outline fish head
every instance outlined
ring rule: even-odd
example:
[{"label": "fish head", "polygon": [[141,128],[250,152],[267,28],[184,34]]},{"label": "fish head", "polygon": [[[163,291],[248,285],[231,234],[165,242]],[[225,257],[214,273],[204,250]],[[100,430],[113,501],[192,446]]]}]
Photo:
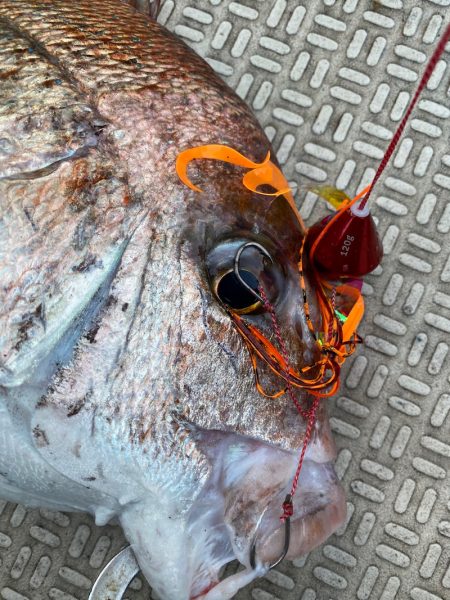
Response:
[{"label": "fish head", "polygon": [[[166,253],[166,261],[176,265],[167,297],[181,304],[175,360],[164,361],[163,367],[178,390],[165,409],[176,432],[179,448],[189,447],[191,455],[205,462],[205,477],[197,488],[186,515],[186,529],[190,542],[190,594],[195,598],[216,583],[215,593],[228,584],[218,582],[222,566],[235,557],[250,571],[251,547],[255,546],[258,565],[266,566],[280,558],[285,542],[285,527],[281,519],[283,502],[291,487],[305,435],[307,423],[287,393],[271,398],[258,393],[248,347],[230,315],[235,313],[277,347],[281,338],[288,363],[297,371],[314,366],[320,358],[320,349],[308,324],[299,270],[299,255],[305,232],[285,197],[263,196],[243,187],[241,169],[213,161],[198,161],[190,173],[203,192],[196,192],[184,188],[172,250],[172,260]],[[328,420],[326,400],[321,400],[310,443],[307,449],[295,498],[288,559],[302,556],[321,543],[343,522],[346,513],[344,495],[333,468],[336,452]],[[260,383],[269,395],[285,389],[286,382],[257,358]],[[308,263],[305,259],[305,289],[312,324],[318,328],[320,320],[315,291],[308,277]],[[250,290],[243,287],[235,276],[236,257],[240,249],[239,271],[253,290],[263,289],[274,312],[267,310]],[[306,389],[296,389],[293,394],[307,409],[315,400]],[[141,524],[144,518],[128,517],[122,520],[128,538],[135,539],[132,522]],[[151,560],[141,560],[143,572]]]},{"label": "fish head", "polygon": [[[242,169],[216,161],[197,161],[188,169],[192,180],[201,185],[202,192],[193,191],[177,180],[174,154],[164,170],[153,175],[153,188],[146,193],[143,211],[131,203],[125,208],[133,217],[114,267],[87,331],[81,336],[66,364],[53,378],[43,400],[39,402],[31,421],[32,432],[46,432],[34,440],[40,455],[60,473],[69,473],[71,481],[78,481],[86,504],[75,506],[93,512],[99,525],[116,515],[147,579],[164,600],[186,600],[200,596],[210,587],[219,598],[247,583],[280,556],[284,546],[285,527],[280,519],[284,498],[290,490],[308,425],[288,394],[275,394],[286,387],[285,381],[257,357],[260,384],[271,398],[258,392],[251,356],[233,314],[285,354],[288,365],[297,372],[316,364],[321,353],[307,319],[298,263],[305,231],[285,197],[262,196],[242,186]],[[341,524],[346,514],[343,493],[332,466],[336,454],[324,399],[320,404],[295,495],[288,558],[300,557],[322,542]],[[304,285],[312,325],[319,329],[320,317],[315,293],[305,259]],[[254,290],[262,288],[274,312],[268,311],[251,292],[232,277],[239,250],[239,271]],[[222,568],[236,557],[246,568],[245,575],[219,582]],[[308,409],[314,399],[305,388],[294,390],[299,402]],[[267,152],[268,142],[262,137],[261,150],[252,158],[259,161]],[[257,570],[250,567],[251,546],[256,547]],[[250,148],[239,149],[250,156]]]},{"label": "fish head", "polygon": [[[74,11],[53,8],[53,3],[42,3],[43,18],[30,20],[20,7],[10,13],[14,26],[27,30],[31,22],[42,71],[55,82],[61,96],[61,124],[46,110],[55,104],[48,88],[24,75],[48,120],[30,131],[12,114],[25,154],[7,165],[2,191],[5,201],[2,255],[6,265],[3,304],[7,335],[2,345],[2,403],[12,416],[3,430],[18,436],[0,447],[4,456],[18,468],[9,478],[34,504],[93,512],[99,525],[117,515],[146,578],[164,600],[187,600],[208,593],[224,599],[261,572],[249,564],[253,545],[261,568],[279,558],[285,540],[280,508],[295,476],[307,424],[287,394],[277,395],[286,382],[257,357],[260,382],[271,398],[258,393],[249,349],[238,323],[251,328],[285,355],[285,361],[297,372],[315,365],[321,354],[313,333],[321,327],[316,295],[304,263],[305,285],[302,291],[298,263],[304,232],[286,197],[262,196],[242,186],[242,169],[220,161],[194,161],[188,172],[203,192],[195,192],[180,182],[174,169],[179,152],[200,144],[223,143],[260,163],[271,145],[249,110],[214,74],[209,66],[163,29],[132,14],[123,3],[115,3],[119,20],[83,0]],[[344,519],[346,503],[332,466],[335,452],[324,399],[319,406],[295,496],[288,558],[300,556],[323,541]],[[246,575],[219,583],[221,568],[235,557],[246,567]],[[61,28],[83,53],[49,41],[46,35]],[[104,27],[110,41],[96,40],[100,68],[91,58],[92,38]],[[135,35],[139,62],[130,61],[125,50]],[[254,292],[263,288],[274,313],[262,306]],[[309,407],[313,398],[306,389],[298,389],[298,400]],[[73,146],[67,147],[65,119],[74,127]],[[232,277],[239,251],[238,270],[253,292]],[[29,57],[27,36],[19,41],[25,50],[19,56]],[[39,131],[52,134],[41,149]],[[18,464],[16,446],[27,459]],[[68,72],[76,86],[63,80]],[[89,24],[79,26],[84,13]],[[308,321],[305,292],[312,326]]]}]

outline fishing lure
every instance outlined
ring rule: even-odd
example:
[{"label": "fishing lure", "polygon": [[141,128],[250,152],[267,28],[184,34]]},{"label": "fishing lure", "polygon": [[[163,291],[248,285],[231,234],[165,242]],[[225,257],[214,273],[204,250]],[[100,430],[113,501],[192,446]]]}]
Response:
[{"label": "fishing lure", "polygon": [[[293,515],[293,497],[297,488],[307,446],[311,438],[320,399],[334,394],[339,386],[340,367],[348,356],[352,354],[360,340],[356,330],[363,316],[364,304],[360,289],[363,277],[372,271],[381,263],[383,251],[374,220],[367,205],[375,185],[389,162],[412,112],[450,38],[450,24],[446,29],[429,61],[411,102],[380,163],[371,184],[350,200],[344,192],[327,187],[315,190],[338,209],[334,215],[321,220],[307,230],[296,207],[290,188],[282,173],[270,159],[270,152],[261,163],[253,162],[235,150],[224,145],[210,145],[195,147],[179,153],[176,163],[176,170],[181,180],[193,190],[202,191],[187,178],[187,167],[193,159],[212,159],[224,161],[250,170],[243,176],[242,183],[250,191],[267,196],[285,196],[305,235],[299,251],[298,271],[307,324],[320,349],[321,357],[319,361],[298,371],[291,368],[274,309],[262,288],[255,290],[244,281],[239,272],[239,257],[246,246],[258,244],[251,243],[242,245],[236,256],[234,273],[238,281],[260,301],[271,318],[278,349],[254,326],[248,323],[232,308],[223,304],[248,348],[258,391],[266,397],[275,398],[287,392],[307,424],[296,472],[293,479],[291,490],[284,501],[282,519],[285,523],[285,543],[280,557],[268,569],[280,564],[288,552],[290,539],[290,519]],[[315,332],[310,316],[303,270],[303,256],[307,252],[321,317],[321,332]],[[283,389],[270,395],[263,390],[258,377],[257,358],[263,360],[284,383]],[[303,407],[295,396],[293,388],[306,389],[314,397],[310,408]],[[351,301],[351,308],[344,314],[336,300],[338,296],[344,299],[343,305]],[[250,564],[256,567],[256,540],[251,547]],[[268,184],[276,190],[268,194],[257,189]]]},{"label": "fishing lure", "polygon": [[[278,348],[255,326],[245,321],[239,313],[219,298],[245,343],[249,352],[257,389],[264,397],[275,398],[287,393],[299,413],[307,423],[298,463],[290,491],[283,502],[281,518],[284,522],[284,544],[280,557],[266,568],[271,569],[278,565],[286,556],[290,546],[290,520],[293,515],[293,502],[308,445],[313,431],[320,399],[334,395],[339,386],[340,368],[345,359],[352,354],[361,340],[356,331],[364,312],[364,303],[359,287],[345,283],[334,286],[324,279],[313,269],[313,287],[315,291],[321,316],[321,332],[316,332],[311,320],[303,268],[303,257],[309,241],[308,234],[293,199],[292,193],[284,176],[275,164],[270,161],[270,152],[261,163],[253,162],[232,148],[216,144],[192,148],[180,153],[177,158],[176,170],[182,182],[195,191],[201,191],[187,176],[188,164],[195,159],[210,159],[219,160],[249,169],[242,179],[243,186],[253,192],[265,196],[284,196],[297,218],[301,229],[305,234],[299,250],[298,270],[305,315],[308,327],[320,350],[320,359],[298,371],[290,367],[288,353],[281,335],[275,310],[261,286],[256,290],[242,278],[239,263],[242,253],[250,246],[255,246],[265,258],[272,259],[266,250],[255,242],[244,243],[237,251],[234,262],[234,274],[244,290],[251,293],[264,307],[270,317]],[[271,371],[283,381],[283,387],[277,392],[270,394],[263,389],[258,374],[258,359],[262,360]],[[303,406],[296,397],[294,388],[305,389],[314,398],[310,406]],[[257,567],[255,538],[250,549],[250,566]],[[257,189],[268,184],[276,191],[267,193]],[[352,201],[343,203],[344,210],[360,198],[361,193]],[[346,315],[341,310],[345,306],[351,306]]]},{"label": "fishing lure", "polygon": [[[299,284],[301,288],[307,324],[320,349],[321,358],[315,363],[297,371],[287,366],[286,358],[280,352],[255,326],[246,322],[238,312],[223,302],[222,303],[245,342],[250,354],[251,361],[255,374],[255,382],[259,392],[264,396],[275,398],[286,392],[286,386],[274,394],[266,394],[259,381],[257,363],[258,358],[267,364],[270,370],[287,383],[295,387],[306,389],[312,394],[325,397],[334,395],[339,385],[340,366],[354,351],[360,340],[356,332],[364,311],[364,303],[360,290],[345,283],[333,288],[321,277],[314,281],[321,315],[321,332],[316,331],[310,317],[310,313],[303,270],[303,258],[308,235],[305,236],[299,251]],[[287,200],[299,223],[301,229],[306,235],[307,230],[296,206],[289,185],[281,171],[270,159],[270,152],[261,163],[254,162],[228,146],[214,144],[195,147],[184,151],[177,156],[176,171],[182,182],[194,191],[201,192],[201,189],[194,185],[187,176],[187,169],[190,162],[195,159],[210,159],[223,161],[250,170],[243,176],[242,183],[249,190],[263,196],[282,196]],[[235,260],[235,274],[240,283],[259,299],[257,293],[242,280],[239,273],[238,260]],[[338,305],[352,305],[347,315],[335,308],[336,301],[332,299],[333,294],[342,300]],[[272,192],[261,191],[257,188],[269,185],[276,191]]]}]

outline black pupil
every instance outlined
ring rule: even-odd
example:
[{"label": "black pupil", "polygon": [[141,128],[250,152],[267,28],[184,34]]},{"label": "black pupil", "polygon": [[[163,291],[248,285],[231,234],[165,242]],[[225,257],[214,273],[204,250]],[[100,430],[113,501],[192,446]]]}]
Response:
[{"label": "black pupil", "polygon": [[[258,298],[254,295],[241,284],[234,272],[229,272],[223,276],[218,285],[217,294],[222,301],[229,306],[237,310],[244,309],[258,302]],[[258,280],[251,272],[244,270],[239,270],[240,277],[244,280],[246,284],[257,292],[259,284]]]}]

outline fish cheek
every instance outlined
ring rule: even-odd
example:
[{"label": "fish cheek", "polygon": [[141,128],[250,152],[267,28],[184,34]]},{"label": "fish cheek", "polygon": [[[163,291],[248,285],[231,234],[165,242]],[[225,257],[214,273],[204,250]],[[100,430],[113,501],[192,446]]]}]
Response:
[{"label": "fish cheek", "polygon": [[234,329],[228,315],[224,313],[209,289],[209,284],[202,273],[197,273],[195,302],[190,306],[190,320],[184,324],[181,336],[184,358],[178,375],[183,383],[180,391],[182,395],[181,405],[189,422],[203,429],[227,429],[235,423],[234,404],[252,392],[253,379],[246,371],[247,356],[240,337]]},{"label": "fish cheek", "polygon": [[178,410],[183,413],[183,417],[195,426],[207,430],[214,429],[238,432],[243,424],[242,411],[248,411],[249,404],[255,410],[257,396],[247,350],[240,336],[235,329],[230,318],[212,292],[204,260],[204,239],[201,235],[195,236],[193,242],[185,240],[188,235],[192,240],[193,232],[185,232],[180,255],[180,274],[183,290],[181,297],[183,318],[180,335],[181,352],[176,376],[182,384],[180,388],[181,400]]},{"label": "fish cheek", "polygon": [[[235,329],[229,316],[218,303],[213,295],[205,278],[204,270],[192,256],[184,244],[181,265],[183,291],[182,298],[185,308],[180,311],[184,318],[181,324],[180,347],[178,363],[174,374],[179,384],[180,402],[177,408],[178,418],[202,430],[212,430],[227,431],[255,437],[265,437],[266,432],[278,427],[275,416],[270,414],[273,407],[262,404],[262,399],[256,392],[252,370],[247,350],[240,336]],[[264,422],[269,419],[272,423],[271,427],[266,427]]]}]

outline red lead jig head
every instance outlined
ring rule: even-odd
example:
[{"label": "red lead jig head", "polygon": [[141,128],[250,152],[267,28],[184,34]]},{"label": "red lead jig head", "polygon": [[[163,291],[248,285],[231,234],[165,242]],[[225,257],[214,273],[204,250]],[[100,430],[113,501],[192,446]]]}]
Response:
[{"label": "red lead jig head", "polygon": [[[307,235],[306,246],[313,267],[322,279],[331,281],[346,278],[360,278],[374,270],[380,263],[383,255],[382,246],[373,219],[367,206],[368,200],[375,185],[389,161],[402,134],[406,124],[421,93],[427,84],[434,69],[450,38],[450,25],[448,25],[441,38],[427,66],[412,100],[385,153],[379,165],[371,185],[350,202],[345,204],[336,214],[317,223],[310,228]],[[361,197],[361,202],[356,204]]]},{"label": "red lead jig head", "polygon": [[307,237],[307,250],[314,267],[325,280],[332,281],[347,278],[358,279],[363,277],[375,269],[381,262],[383,255],[382,243],[379,237],[375,223],[368,207],[360,208],[358,204],[354,204],[341,211],[335,218],[327,217],[314,225],[309,229]]}]

